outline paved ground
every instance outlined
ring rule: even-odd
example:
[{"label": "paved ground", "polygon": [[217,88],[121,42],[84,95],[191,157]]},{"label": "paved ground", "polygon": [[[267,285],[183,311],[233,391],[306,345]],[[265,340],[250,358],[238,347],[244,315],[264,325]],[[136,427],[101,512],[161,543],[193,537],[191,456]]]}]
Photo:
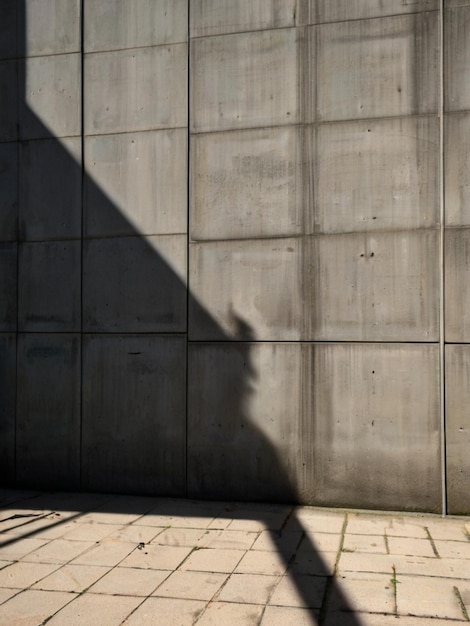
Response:
[{"label": "paved ground", "polygon": [[203,502],[90,494],[49,494],[0,490],[0,626],[68,625],[130,626],[145,625],[268,625],[383,626],[400,623],[411,626],[431,626],[469,622],[470,604],[470,518],[443,518],[427,515],[391,514],[266,505]]}]

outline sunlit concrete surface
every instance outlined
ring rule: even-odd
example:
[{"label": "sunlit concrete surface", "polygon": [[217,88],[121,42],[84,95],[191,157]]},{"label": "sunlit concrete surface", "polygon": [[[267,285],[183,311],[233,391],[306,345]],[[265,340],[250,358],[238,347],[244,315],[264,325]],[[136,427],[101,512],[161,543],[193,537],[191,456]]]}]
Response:
[{"label": "sunlit concrete surface", "polygon": [[0,491],[0,626],[79,625],[121,626],[152,625],[269,625],[382,626],[400,623],[409,626],[467,623],[470,606],[470,518],[269,505],[91,494],[51,493],[4,490]]}]

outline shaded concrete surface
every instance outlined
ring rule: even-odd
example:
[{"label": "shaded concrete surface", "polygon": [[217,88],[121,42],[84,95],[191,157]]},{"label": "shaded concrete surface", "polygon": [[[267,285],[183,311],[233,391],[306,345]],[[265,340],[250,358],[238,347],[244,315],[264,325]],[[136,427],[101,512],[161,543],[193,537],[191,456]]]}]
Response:
[{"label": "shaded concrete surface", "polygon": [[421,626],[467,622],[470,599],[470,518],[442,518],[432,515],[298,507],[283,505],[196,501],[161,498],[96,494],[47,493],[3,489],[0,493],[0,622],[1,626],[55,624],[141,625],[269,624],[378,626],[398,623]]}]

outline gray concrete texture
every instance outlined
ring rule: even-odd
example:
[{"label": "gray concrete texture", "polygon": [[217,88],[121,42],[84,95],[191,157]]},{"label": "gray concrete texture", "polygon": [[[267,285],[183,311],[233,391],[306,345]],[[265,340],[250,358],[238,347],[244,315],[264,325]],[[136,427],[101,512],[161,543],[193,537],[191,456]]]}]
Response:
[{"label": "gray concrete texture", "polygon": [[[9,484],[214,498],[267,499],[326,505],[440,511],[442,491],[439,398],[445,392],[447,413],[447,496],[451,512],[468,513],[466,444],[468,379],[470,228],[468,157],[470,3],[462,0],[445,1],[442,16],[439,0],[112,0],[5,0],[0,6],[0,355],[0,423],[2,475]],[[439,339],[447,341],[445,389],[441,389]],[[445,335],[440,338],[442,275],[445,279]],[[441,221],[441,149],[444,153],[445,216]],[[445,35],[444,64],[441,76],[439,27],[443,17]],[[445,235],[444,269],[439,266],[441,234]],[[445,104],[442,134],[439,119],[441,95]]]}]

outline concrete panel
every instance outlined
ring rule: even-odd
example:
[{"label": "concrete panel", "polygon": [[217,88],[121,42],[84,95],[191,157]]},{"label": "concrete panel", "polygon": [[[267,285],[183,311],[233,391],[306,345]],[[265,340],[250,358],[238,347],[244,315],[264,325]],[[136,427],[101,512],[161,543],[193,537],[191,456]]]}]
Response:
[{"label": "concrete panel", "polygon": [[9,486],[13,483],[15,471],[15,431],[16,409],[16,335],[12,334],[0,334],[0,387],[1,391],[0,398],[0,485],[5,486]]},{"label": "concrete panel", "polygon": [[17,233],[18,201],[18,169],[17,165],[18,159],[18,148],[16,143],[0,144],[0,241],[7,241],[16,239]]},{"label": "concrete panel", "polygon": [[29,58],[19,63],[20,84],[24,85],[25,93],[19,107],[19,125],[20,138],[24,139],[47,138],[52,134],[57,137],[72,136],[80,135],[81,129],[81,66],[79,53],[63,55]]},{"label": "concrete panel", "polygon": [[19,330],[31,332],[80,332],[81,241],[64,241],[62,242],[30,243],[20,244],[19,249],[18,319]]},{"label": "concrete panel", "polygon": [[438,10],[439,6],[439,0],[393,0],[307,0],[303,3],[308,5],[308,23],[312,23],[332,22],[380,17],[425,11]]},{"label": "concrete panel", "polygon": [[83,264],[83,323],[85,332],[186,332],[186,235],[173,236],[114,238],[85,241]]},{"label": "concrete panel", "polygon": [[0,302],[0,332],[16,331],[17,325],[17,243],[2,243],[0,246],[0,291],[1,295]]},{"label": "concrete panel", "polygon": [[128,336],[87,336],[84,342],[82,477],[84,489],[131,493],[180,496],[185,495],[186,467],[186,337]]},{"label": "concrete panel", "polygon": [[470,401],[470,346],[462,345],[448,345],[445,352],[446,360],[446,442],[447,464],[447,497],[449,514],[470,514],[470,495],[468,485],[470,467],[468,451],[470,442],[470,422],[468,409]]},{"label": "concrete panel", "polygon": [[456,10],[450,10],[445,13],[445,61],[444,72],[445,104],[446,110],[451,111],[470,109],[470,5]]},{"label": "concrete panel", "polygon": [[86,55],[85,60],[85,134],[113,133],[187,126],[187,44],[175,44],[170,46],[151,48],[144,48]]},{"label": "concrete panel", "polygon": [[439,218],[438,166],[439,127],[437,118],[425,117],[337,123],[318,126],[313,132],[315,145],[314,176],[316,230],[325,233],[398,229],[409,229],[437,225]]},{"label": "concrete panel", "polygon": [[[91,236],[130,235],[136,232],[147,235],[154,234],[186,233],[187,228],[187,132],[184,128],[151,132],[87,137],[85,141],[85,160],[90,177],[85,180],[85,233]],[[103,191],[110,201],[103,197]]]},{"label": "concrete panel", "polygon": [[446,8],[456,8],[466,6],[470,6],[470,0],[444,0],[445,9]]},{"label": "concrete panel", "polygon": [[308,187],[304,191],[303,181],[302,132],[295,126],[263,130],[239,131],[193,136],[190,154],[191,158],[191,236],[193,240],[280,236],[302,234],[304,230],[304,214],[308,205]]},{"label": "concrete panel", "polygon": [[81,185],[82,181],[81,160],[81,142],[79,138],[68,138],[60,140],[50,139],[20,143],[19,188],[19,224],[20,238],[25,240],[58,239],[81,236]]},{"label": "concrete panel", "polygon": [[313,444],[311,437],[313,422],[308,406],[311,387],[312,363],[312,347],[300,344],[259,344],[239,343],[189,344],[188,448],[188,493],[191,497],[246,500],[310,502],[313,489]]},{"label": "concrete panel", "polygon": [[436,112],[438,100],[438,60],[437,40],[438,12],[391,17],[375,20],[354,21],[317,26],[316,64],[317,68],[317,120],[335,120],[390,116]]},{"label": "concrete panel", "polygon": [[[37,56],[76,52],[80,52],[80,0],[22,0],[18,5],[20,24],[26,27],[24,50],[19,54],[26,56]],[[19,36],[24,37],[23,32]]]},{"label": "concrete panel", "polygon": [[124,49],[166,44],[183,42],[187,41],[188,7],[188,0],[126,0],[115,0],[108,2],[101,0],[85,0],[85,23],[84,27],[85,43],[85,52],[93,52],[117,49]]},{"label": "concrete panel", "polygon": [[17,443],[16,466],[17,482],[28,486],[49,489],[63,488],[71,490],[79,488],[80,432],[80,339],[78,335],[44,334],[23,334],[19,336],[18,353],[18,388],[17,417]]},{"label": "concrete panel", "polygon": [[17,55],[17,0],[2,0],[0,7],[0,59],[15,58]]},{"label": "concrete panel", "polygon": [[295,26],[296,10],[296,0],[191,0],[191,37],[208,36],[227,33],[237,33],[245,31],[263,30]]},{"label": "concrete panel", "polygon": [[282,29],[270,31],[229,35],[192,41],[191,49],[191,122],[193,131],[198,132],[217,130],[283,125],[299,122],[299,106],[297,69],[298,45],[296,29]]},{"label": "concrete panel", "polygon": [[309,241],[310,265],[312,269],[307,301],[311,303],[312,326],[311,335],[314,340],[353,341],[438,341],[438,326],[439,244],[437,231],[392,232],[391,233],[336,235],[320,236]]},{"label": "concrete panel", "polygon": [[229,339],[238,340],[297,340],[301,338],[304,321],[302,282],[302,249],[300,239],[280,239],[196,244],[190,245],[190,290],[198,305],[190,303],[189,320],[190,338],[198,340]]},{"label": "concrete panel", "polygon": [[445,120],[445,131],[444,135],[445,143],[445,187],[446,224],[453,226],[466,226],[470,225],[470,135],[470,113],[455,113],[446,115]]},{"label": "concrete panel", "polygon": [[448,229],[445,234],[445,339],[449,342],[470,342],[470,336],[470,229]]},{"label": "concrete panel", "polygon": [[440,501],[439,404],[438,346],[405,344],[385,345],[326,345],[315,345],[313,388],[314,418],[313,433],[315,468],[315,503],[320,505],[405,510],[439,511]]},{"label": "concrete panel", "polygon": [[16,140],[17,136],[17,92],[18,86],[17,61],[2,61],[0,64],[0,93],[2,93],[2,105],[0,108],[0,141],[9,141]]}]

